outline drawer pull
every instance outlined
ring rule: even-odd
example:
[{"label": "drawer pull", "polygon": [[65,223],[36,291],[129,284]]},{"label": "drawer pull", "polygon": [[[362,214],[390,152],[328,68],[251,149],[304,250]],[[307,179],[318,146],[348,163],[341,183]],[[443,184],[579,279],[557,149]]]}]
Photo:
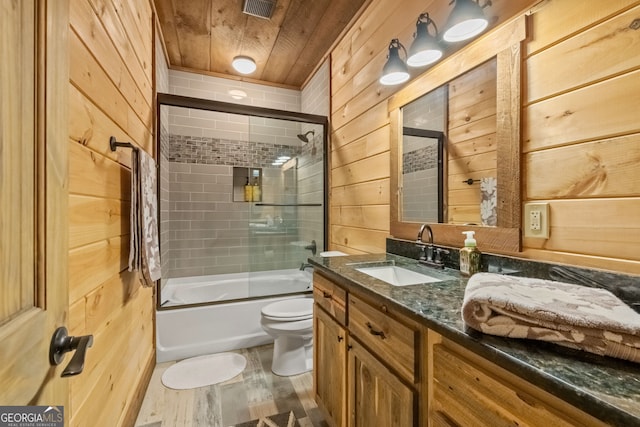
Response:
[{"label": "drawer pull", "polygon": [[324,291],[323,292],[323,297],[326,298],[330,299],[332,298],[332,294],[328,292]]},{"label": "drawer pull", "polygon": [[367,322],[366,325],[368,328],[370,333],[375,336],[379,336],[381,339],[385,339],[386,337],[383,331],[374,329],[370,322]]}]

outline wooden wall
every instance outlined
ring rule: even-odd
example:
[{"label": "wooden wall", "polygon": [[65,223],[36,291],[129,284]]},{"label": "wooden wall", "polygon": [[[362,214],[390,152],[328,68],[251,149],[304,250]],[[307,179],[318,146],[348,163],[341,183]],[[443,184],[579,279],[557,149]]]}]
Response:
[{"label": "wooden wall", "polygon": [[[379,85],[378,79],[386,58],[389,41],[397,37],[408,48],[413,37],[417,17],[423,12],[428,12],[437,24],[442,26],[449,13],[448,2],[416,0],[379,0],[371,4],[332,52],[331,85],[331,117],[330,240],[332,248],[350,253],[380,252],[385,250],[385,243],[390,231],[390,197],[395,197],[396,192],[390,189],[390,131],[387,104],[388,98],[404,85],[389,87]],[[496,25],[524,10],[533,0],[495,0],[487,11]],[[412,77],[419,75],[424,69],[412,71]]]},{"label": "wooden wall", "polygon": [[527,55],[524,64],[526,74],[523,96],[523,201],[547,201],[550,206],[550,239],[524,239],[526,257],[640,273],[640,56],[631,52],[640,52],[640,30],[632,24],[640,25],[640,1],[589,2],[588,8],[582,1],[572,0],[551,3],[532,16],[532,40],[526,45]]},{"label": "wooden wall", "polygon": [[133,425],[155,361],[153,290],[140,286],[137,276],[127,272],[129,245],[130,169],[131,149],[121,148],[115,153],[109,150],[108,143],[111,134],[121,141],[129,141],[153,155],[154,132],[153,49],[152,5],[147,1],[103,0],[70,0],[69,165],[69,326],[71,335],[94,334],[94,345],[88,350],[84,373],[70,379],[70,412],[72,426],[103,425]]},{"label": "wooden wall", "polygon": [[479,180],[485,177],[497,177],[497,146],[496,141],[497,61],[493,59],[452,80],[448,85],[447,176],[447,222],[453,224],[482,223],[480,207],[481,202],[480,183],[466,184],[467,179]]},{"label": "wooden wall", "polygon": [[[523,85],[522,196],[523,201],[548,201],[551,208],[551,236],[550,240],[524,239],[523,252],[512,254],[522,257],[640,274],[640,176],[638,172],[640,128],[637,103],[640,93],[640,56],[634,54],[640,43],[640,30],[631,29],[633,20],[639,18],[638,1],[622,0],[607,2],[571,0],[538,2],[534,0],[507,1],[495,0],[486,12],[500,22],[530,10],[530,37],[524,44]],[[410,0],[382,0],[372,3],[332,52],[332,95],[331,124],[332,128],[330,230],[331,248],[351,253],[377,252],[385,250],[385,239],[389,234],[389,204],[395,192],[389,188],[389,122],[386,100],[400,88],[383,86],[376,82],[385,61],[389,41],[396,36],[409,47],[418,14],[426,10],[437,23],[443,23],[450,9],[443,2]]]}]

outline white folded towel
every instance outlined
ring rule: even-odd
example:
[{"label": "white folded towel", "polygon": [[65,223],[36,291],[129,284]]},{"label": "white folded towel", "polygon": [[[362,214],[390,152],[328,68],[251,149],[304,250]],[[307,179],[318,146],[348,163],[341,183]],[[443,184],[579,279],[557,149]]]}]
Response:
[{"label": "white folded towel", "polygon": [[462,309],[463,320],[471,327],[484,333],[515,338],[525,338],[545,341],[602,355],[640,362],[640,315],[607,290],[547,280],[511,276],[488,273],[478,273],[469,279],[465,292]]}]

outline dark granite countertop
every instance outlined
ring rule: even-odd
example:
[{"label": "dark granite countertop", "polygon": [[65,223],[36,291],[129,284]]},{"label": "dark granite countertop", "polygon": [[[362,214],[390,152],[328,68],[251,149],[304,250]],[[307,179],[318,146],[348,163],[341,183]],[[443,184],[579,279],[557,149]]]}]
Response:
[{"label": "dark granite countertop", "polygon": [[[640,364],[579,351],[540,341],[514,339],[486,335],[466,327],[461,316],[461,307],[467,279],[454,269],[437,270],[419,265],[416,260],[387,253],[324,258],[318,257],[308,258],[315,268],[347,289],[385,301],[393,305],[402,313],[446,337],[460,344],[535,385],[607,423],[616,426],[640,426]],[[407,286],[393,286],[356,270],[354,263],[391,261],[406,268],[440,278],[440,282]]]}]

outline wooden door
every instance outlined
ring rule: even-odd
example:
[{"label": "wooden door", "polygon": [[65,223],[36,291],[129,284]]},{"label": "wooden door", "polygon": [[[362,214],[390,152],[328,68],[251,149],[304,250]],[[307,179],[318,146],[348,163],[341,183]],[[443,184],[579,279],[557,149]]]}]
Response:
[{"label": "wooden door", "polygon": [[314,392],[319,407],[324,411],[330,425],[338,427],[346,427],[346,351],[347,331],[316,304],[315,308],[314,327]]},{"label": "wooden door", "polygon": [[67,266],[67,119],[68,65],[67,45],[68,23],[68,1],[0,0],[0,103],[0,382],[0,405],[35,405],[68,406],[68,380],[60,378],[61,367],[51,367],[49,361],[50,342],[56,327],[64,325],[68,305]]},{"label": "wooden door", "polygon": [[350,390],[348,405],[350,414],[349,421],[349,427],[367,427],[374,426],[397,427],[413,427],[417,421],[415,392],[382,364],[357,341],[352,339],[350,343],[348,370],[348,381]]}]

